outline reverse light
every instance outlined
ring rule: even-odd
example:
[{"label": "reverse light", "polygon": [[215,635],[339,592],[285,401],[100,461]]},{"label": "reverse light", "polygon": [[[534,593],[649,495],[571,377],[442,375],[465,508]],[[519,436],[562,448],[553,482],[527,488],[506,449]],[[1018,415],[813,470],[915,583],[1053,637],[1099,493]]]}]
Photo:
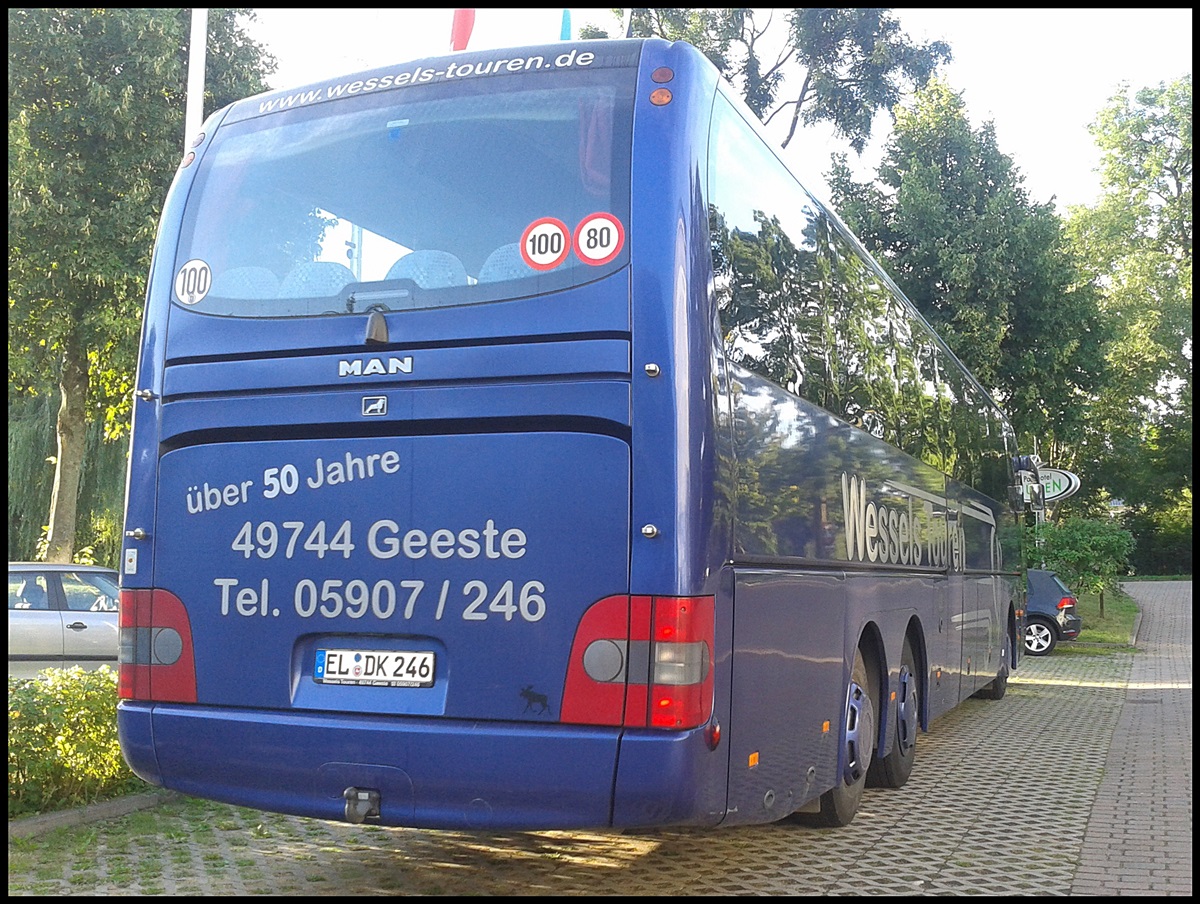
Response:
[{"label": "reverse light", "polygon": [[711,718],[713,685],[712,664],[715,624],[713,597],[654,597],[621,595],[605,598],[592,605],[581,619],[572,647],[561,711],[562,722],[685,730],[705,724]]},{"label": "reverse light", "polygon": [[122,590],[120,594],[119,621],[118,699],[150,701],[196,702],[197,696],[195,668],[190,621],[180,598],[164,590]]},{"label": "reverse light", "polygon": [[654,602],[654,640],[652,652],[650,727],[680,730],[704,724],[711,714],[712,686],[711,651],[715,626],[713,597],[655,597]]}]

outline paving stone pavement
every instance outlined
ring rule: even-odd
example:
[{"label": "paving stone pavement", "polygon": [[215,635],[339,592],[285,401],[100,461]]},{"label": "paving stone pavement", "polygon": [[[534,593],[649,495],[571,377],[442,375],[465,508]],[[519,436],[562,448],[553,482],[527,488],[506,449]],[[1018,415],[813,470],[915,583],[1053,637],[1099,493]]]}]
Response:
[{"label": "paving stone pavement", "polygon": [[1088,822],[1072,894],[1135,894],[1192,895],[1192,587],[1190,581],[1170,582],[1129,582],[1122,588],[1137,600],[1143,612],[1124,702],[1108,753],[1104,775]]},{"label": "paving stone pavement", "polygon": [[515,832],[482,834],[368,827],[289,817],[176,796],[137,812],[106,816],[99,807],[88,822],[66,814],[41,824],[9,825],[9,895],[231,894],[754,895],[1192,895],[1191,582],[1134,582],[1125,587],[1143,605],[1135,655],[1127,649],[1095,650],[1066,644],[1049,657],[1025,658],[1003,701],[969,700],[919,737],[916,767],[905,789],[869,791],[853,824],[841,829],[814,829],[783,824],[722,830],[664,830],[635,835],[594,832]]}]

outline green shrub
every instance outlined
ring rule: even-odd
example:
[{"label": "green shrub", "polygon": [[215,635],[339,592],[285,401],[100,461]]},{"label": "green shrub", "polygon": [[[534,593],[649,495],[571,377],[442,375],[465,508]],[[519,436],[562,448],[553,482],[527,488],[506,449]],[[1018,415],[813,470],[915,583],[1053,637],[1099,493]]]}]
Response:
[{"label": "green shrub", "polygon": [[34,679],[9,679],[9,818],[78,806],[148,788],[145,783],[131,772],[120,754],[116,720],[116,673],[105,665],[98,670],[89,672],[79,668],[46,670]]}]

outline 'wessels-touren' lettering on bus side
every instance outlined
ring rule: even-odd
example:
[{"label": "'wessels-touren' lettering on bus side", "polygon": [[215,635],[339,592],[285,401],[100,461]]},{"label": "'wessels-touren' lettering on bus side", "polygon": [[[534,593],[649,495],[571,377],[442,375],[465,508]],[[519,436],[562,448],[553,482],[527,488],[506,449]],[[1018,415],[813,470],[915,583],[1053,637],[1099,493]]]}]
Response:
[{"label": "'wessels-touren' lettering on bus side", "polygon": [[862,478],[843,473],[841,478],[845,521],[847,559],[891,564],[945,566],[948,555],[954,568],[959,568],[965,543],[964,532],[960,526],[952,530],[948,541],[945,531],[934,529],[934,505],[927,501],[917,508],[910,494],[906,507],[882,505],[868,499],[867,482]]}]

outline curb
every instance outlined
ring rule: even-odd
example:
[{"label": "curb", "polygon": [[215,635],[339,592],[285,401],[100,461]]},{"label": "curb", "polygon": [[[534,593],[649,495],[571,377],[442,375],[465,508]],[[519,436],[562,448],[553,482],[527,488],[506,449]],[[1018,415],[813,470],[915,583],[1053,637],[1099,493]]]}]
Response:
[{"label": "curb", "polygon": [[159,790],[134,794],[74,809],[42,814],[9,821],[9,838],[39,836],[55,829],[113,818],[168,802],[182,796],[178,792]]}]

